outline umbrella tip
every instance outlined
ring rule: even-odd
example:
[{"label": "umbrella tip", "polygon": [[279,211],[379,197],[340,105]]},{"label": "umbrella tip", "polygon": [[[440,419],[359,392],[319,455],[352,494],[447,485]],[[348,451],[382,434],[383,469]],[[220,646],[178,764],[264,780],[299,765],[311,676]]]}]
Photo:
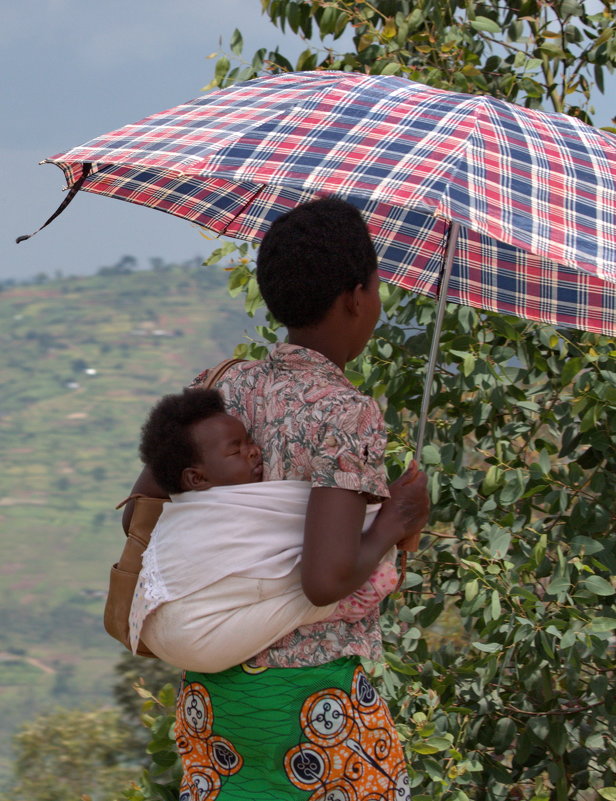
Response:
[{"label": "umbrella tip", "polygon": [[19,243],[28,239],[33,235],[31,234],[27,235],[23,235],[16,238],[16,244],[20,244]]}]

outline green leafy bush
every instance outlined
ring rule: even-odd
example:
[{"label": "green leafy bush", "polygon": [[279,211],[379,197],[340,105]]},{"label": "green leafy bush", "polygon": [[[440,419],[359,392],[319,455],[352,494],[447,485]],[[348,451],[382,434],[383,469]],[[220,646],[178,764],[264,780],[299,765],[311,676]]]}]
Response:
[{"label": "green leafy bush", "polygon": [[[616,342],[611,339],[452,306],[446,315],[423,458],[433,504],[431,527],[410,567],[402,593],[389,600],[382,619],[387,651],[387,663],[371,668],[393,710],[408,753],[414,800],[477,801],[616,798],[615,586],[616,562]],[[492,95],[591,119],[593,82],[603,92],[604,72],[616,66],[616,22],[608,3],[590,14],[590,4],[574,2],[446,3],[435,0],[262,0],[262,8],[274,24],[305,38],[306,46],[294,65],[281,52],[262,48],[242,64],[242,33],[234,32],[230,54],[219,58],[210,86],[225,86],[269,72],[326,68],[405,76],[435,86]],[[433,301],[383,286],[385,316],[367,350],[347,374],[356,385],[381,401],[391,437],[387,458],[391,479],[396,477],[410,456],[434,317]],[[245,292],[246,310],[252,314],[260,303],[247,245],[242,245],[230,279],[231,292]],[[257,340],[237,347],[236,356],[261,359],[280,333],[272,320],[257,328]],[[211,259],[233,254],[232,244]]]},{"label": "green leafy bush", "polygon": [[[388,600],[382,619],[387,661],[370,669],[392,710],[407,752],[414,800],[587,799],[612,798],[616,781],[616,696],[614,689],[616,610],[616,343],[609,338],[534,324],[451,305],[446,316],[423,456],[433,505],[430,528],[410,564],[402,591]],[[383,319],[363,356],[350,366],[348,378],[381,401],[390,430],[387,464],[393,479],[410,459],[434,314],[434,301],[382,284]],[[177,768],[170,751],[171,697],[168,710],[151,721],[154,769],[146,773],[144,794],[130,800],[169,799],[170,786],[156,777]],[[244,293],[249,314],[261,304],[244,245],[229,278],[233,293]],[[283,331],[270,317],[254,341],[237,346],[235,356],[260,359]]]}]

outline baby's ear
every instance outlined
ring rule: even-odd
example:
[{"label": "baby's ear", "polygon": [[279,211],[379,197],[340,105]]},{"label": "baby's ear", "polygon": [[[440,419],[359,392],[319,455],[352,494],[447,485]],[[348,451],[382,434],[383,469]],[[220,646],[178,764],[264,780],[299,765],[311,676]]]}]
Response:
[{"label": "baby's ear", "polygon": [[181,484],[183,492],[192,491],[199,491],[206,490],[212,487],[212,483],[208,481],[202,470],[196,467],[188,467],[183,470],[181,476]]}]

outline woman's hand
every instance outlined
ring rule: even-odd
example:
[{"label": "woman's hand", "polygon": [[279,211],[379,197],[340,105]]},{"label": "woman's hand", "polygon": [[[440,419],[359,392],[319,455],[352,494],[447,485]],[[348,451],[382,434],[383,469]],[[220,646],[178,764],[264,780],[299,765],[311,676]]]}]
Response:
[{"label": "woman's hand", "polygon": [[388,512],[396,515],[403,531],[403,535],[397,543],[398,548],[409,551],[414,551],[418,549],[420,535],[429,518],[430,504],[427,489],[427,477],[425,473],[419,470],[417,463],[413,460],[405,472],[389,486],[391,495]]}]

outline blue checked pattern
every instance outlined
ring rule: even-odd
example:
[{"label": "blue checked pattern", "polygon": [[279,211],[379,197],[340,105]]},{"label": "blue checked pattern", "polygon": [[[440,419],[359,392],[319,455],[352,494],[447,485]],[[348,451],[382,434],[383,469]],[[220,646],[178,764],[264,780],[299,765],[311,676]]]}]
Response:
[{"label": "blue checked pattern", "polygon": [[82,189],[167,211],[217,232],[244,239],[260,239],[274,218],[300,202],[332,193],[360,207],[376,243],[382,278],[417,292],[436,295],[449,221],[462,224],[448,300],[539,321],[616,335],[616,139],[571,117],[529,110],[485,96],[472,96],[439,90],[396,77],[333,72],[308,72],[266,77],[216,91],[103,136],[50,159],[63,169],[70,187],[80,176],[85,162],[94,165]]}]

